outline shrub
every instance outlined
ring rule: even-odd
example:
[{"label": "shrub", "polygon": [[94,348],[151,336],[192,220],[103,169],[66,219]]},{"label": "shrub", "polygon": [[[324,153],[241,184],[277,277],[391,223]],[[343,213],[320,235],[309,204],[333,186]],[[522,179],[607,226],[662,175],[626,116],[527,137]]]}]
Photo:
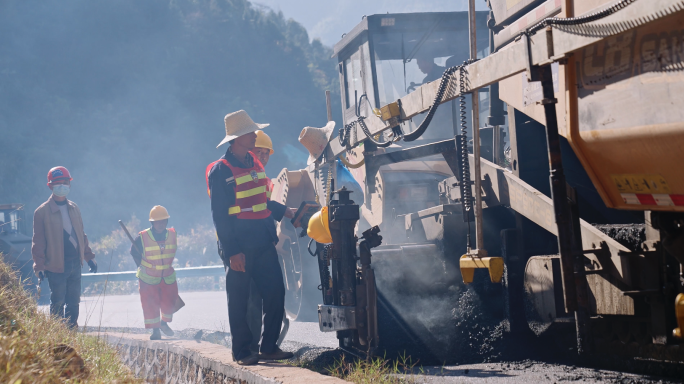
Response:
[{"label": "shrub", "polygon": [[79,382],[88,383],[140,383],[121,361],[115,349],[99,338],[69,329],[63,320],[52,317],[38,310],[35,300],[24,290],[16,273],[7,265],[0,261],[0,368],[0,382],[13,384],[30,383]]}]

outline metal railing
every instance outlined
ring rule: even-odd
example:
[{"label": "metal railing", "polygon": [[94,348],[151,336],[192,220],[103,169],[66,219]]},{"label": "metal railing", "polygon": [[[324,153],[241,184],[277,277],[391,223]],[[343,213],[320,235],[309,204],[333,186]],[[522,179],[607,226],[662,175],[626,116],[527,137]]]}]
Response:
[{"label": "metal railing", "polygon": [[[85,273],[81,277],[83,285],[88,284],[109,281],[130,281],[137,280],[136,271],[124,271],[122,272]],[[223,266],[220,265],[216,266],[208,266],[179,268],[175,268],[176,276],[180,278],[190,277],[225,276],[225,270]]]},{"label": "metal railing", "polygon": [[[121,272],[86,273],[81,276],[82,282],[82,286],[88,284],[109,281],[130,281],[137,280],[136,271],[125,271]],[[194,277],[220,277],[226,274],[224,266],[219,265],[217,266],[208,266],[179,268],[175,268],[177,278]],[[283,326],[276,344],[280,346],[286,336],[289,329],[290,320],[284,315],[283,322]]]}]

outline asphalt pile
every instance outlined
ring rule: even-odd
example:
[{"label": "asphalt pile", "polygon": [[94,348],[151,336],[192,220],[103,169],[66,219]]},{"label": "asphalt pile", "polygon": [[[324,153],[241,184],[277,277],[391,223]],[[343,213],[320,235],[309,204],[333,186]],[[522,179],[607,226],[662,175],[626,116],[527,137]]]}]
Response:
[{"label": "asphalt pile", "polygon": [[594,224],[595,227],[629,249],[633,251],[640,249],[642,243],[646,240],[645,231],[645,224]]}]

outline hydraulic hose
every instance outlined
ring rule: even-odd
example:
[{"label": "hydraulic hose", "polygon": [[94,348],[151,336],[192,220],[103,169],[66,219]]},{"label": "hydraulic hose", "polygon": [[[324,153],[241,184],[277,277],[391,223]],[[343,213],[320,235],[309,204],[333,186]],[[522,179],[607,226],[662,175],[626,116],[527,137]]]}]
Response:
[{"label": "hydraulic hose", "polygon": [[380,147],[384,148],[385,147],[389,147],[393,142],[392,140],[388,140],[384,142],[381,142],[375,139],[366,125],[364,119],[366,118],[362,116],[358,117],[358,122],[362,130],[367,137],[367,139],[377,146]]},{"label": "hydraulic hose", "polygon": [[311,246],[314,241],[313,237],[309,242],[307,248],[307,250],[311,256],[315,257],[316,255],[316,253],[311,251]]},{"label": "hydraulic hose", "polygon": [[441,78],[437,93],[433,103],[427,113],[426,117],[417,129],[413,132],[404,135],[404,141],[410,142],[416,140],[422,136],[427,129],[436,111],[442,100],[451,76],[455,71],[459,70],[460,66],[454,66],[456,67],[451,67],[445,70]]},{"label": "hydraulic hose", "polygon": [[358,124],[361,128],[364,133],[370,141],[374,144],[379,147],[386,147],[390,146],[394,142],[391,140],[381,142],[375,139],[366,125],[364,121],[365,117],[363,116],[359,116],[356,121],[351,122],[351,123],[344,126],[339,132],[339,141],[341,146],[347,147],[351,144],[350,140],[352,129]]},{"label": "hydraulic hose", "polygon": [[359,162],[355,164],[350,163],[344,156],[342,153],[339,157],[340,160],[347,168],[352,169],[356,169],[364,165],[365,163],[365,159],[363,159]]},{"label": "hydraulic hose", "polygon": [[338,138],[341,146],[346,147],[350,144],[351,129],[356,125],[356,121],[354,121],[349,124],[346,125],[340,129],[339,130]]},{"label": "hydraulic hose", "polygon": [[[601,19],[613,14],[638,0],[620,0],[611,6],[602,10],[580,17],[563,18],[553,17],[544,19],[529,29],[520,33],[530,35],[548,26],[570,26],[579,25]],[[425,118],[418,128],[413,132],[404,135],[403,139],[408,142],[414,141],[421,137],[427,129],[438,107],[442,101],[445,92],[450,78],[457,70],[461,72],[461,95],[464,91],[463,82],[463,66],[470,64],[473,61],[467,61],[462,65],[446,69],[441,79],[439,87],[432,106],[429,109]],[[358,123],[363,131],[371,142],[379,147],[387,147],[392,144],[392,140],[381,142],[375,140],[366,125],[363,116],[359,116],[357,120],[345,126],[339,133],[340,144],[343,146],[348,146],[351,130]],[[465,102],[463,96],[461,96],[461,105]],[[468,142],[465,137],[461,140],[466,140],[466,147]],[[462,131],[465,129],[462,121]],[[461,111],[462,116],[465,112]]]}]

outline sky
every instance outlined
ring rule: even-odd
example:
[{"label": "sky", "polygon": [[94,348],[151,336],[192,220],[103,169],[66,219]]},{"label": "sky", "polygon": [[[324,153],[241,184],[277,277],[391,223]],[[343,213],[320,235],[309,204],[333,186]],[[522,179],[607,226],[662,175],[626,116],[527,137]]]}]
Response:
[{"label": "sky", "polygon": [[[294,19],[303,25],[307,29],[310,39],[319,38],[326,45],[331,46],[338,42],[342,34],[348,32],[361,21],[362,16],[384,13],[433,12],[454,11],[467,11],[467,0],[251,0],[254,4],[268,7],[276,11],[282,11],[285,17]],[[488,10],[485,0],[475,0],[477,10]]]}]

